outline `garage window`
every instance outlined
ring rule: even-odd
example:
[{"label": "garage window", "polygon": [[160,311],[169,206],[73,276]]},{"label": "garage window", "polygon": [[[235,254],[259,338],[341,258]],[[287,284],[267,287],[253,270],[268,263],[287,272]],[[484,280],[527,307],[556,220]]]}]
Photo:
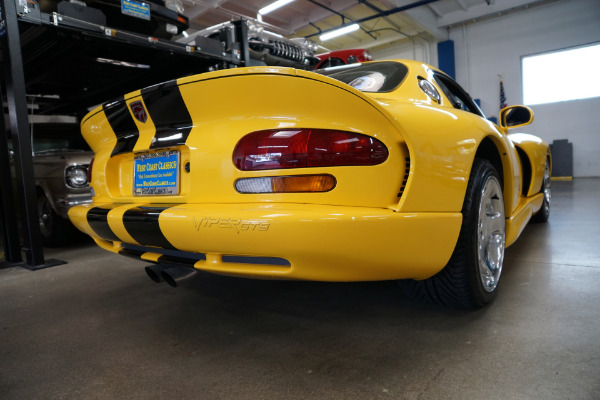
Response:
[{"label": "garage window", "polygon": [[533,105],[600,97],[600,76],[597,72],[600,68],[600,43],[530,56],[522,57],[523,100],[525,105]]}]

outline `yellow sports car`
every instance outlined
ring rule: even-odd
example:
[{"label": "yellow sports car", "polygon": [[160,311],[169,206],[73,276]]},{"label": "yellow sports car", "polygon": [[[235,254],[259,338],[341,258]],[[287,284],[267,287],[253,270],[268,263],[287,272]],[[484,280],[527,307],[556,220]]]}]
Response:
[{"label": "yellow sports car", "polygon": [[532,217],[543,222],[549,217],[551,156],[546,142],[528,134],[507,134],[508,129],[532,123],[533,111],[520,105],[502,109],[499,126],[486,119],[477,105],[457,83],[438,69],[415,61],[401,60],[347,65],[318,73],[279,67],[255,67],[224,70],[182,78],[133,92],[93,110],[82,120],[82,134],[95,153],[90,181],[94,192],[93,203],[70,208],[70,220],[104,249],[154,263],[145,270],[156,281],[163,279],[173,285],[195,269],[243,277],[329,281],[400,280],[410,294],[449,306],[480,307],[494,299],[501,274],[505,247],[513,243]]}]

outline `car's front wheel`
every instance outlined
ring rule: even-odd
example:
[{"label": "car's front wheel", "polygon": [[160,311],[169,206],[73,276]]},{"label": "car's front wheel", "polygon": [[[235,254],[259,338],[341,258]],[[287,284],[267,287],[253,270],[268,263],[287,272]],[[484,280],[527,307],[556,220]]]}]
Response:
[{"label": "car's front wheel", "polygon": [[431,278],[421,281],[402,281],[402,285],[411,297],[453,307],[474,308],[481,307],[491,302],[495,297],[501,276],[505,246],[505,214],[502,188],[498,172],[489,161],[475,158],[469,181],[462,211],[463,219],[460,234],[454,251],[446,267]]}]

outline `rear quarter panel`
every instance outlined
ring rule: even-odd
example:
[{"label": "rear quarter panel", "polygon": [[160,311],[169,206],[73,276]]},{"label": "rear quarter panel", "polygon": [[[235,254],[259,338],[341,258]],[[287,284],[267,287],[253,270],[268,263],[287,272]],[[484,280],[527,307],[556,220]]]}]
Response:
[{"label": "rear quarter panel", "polygon": [[411,157],[411,176],[400,205],[400,211],[407,212],[420,211],[443,212],[461,211],[472,165],[477,151],[484,138],[490,138],[498,149],[503,165],[504,185],[506,207],[508,216],[517,204],[520,187],[518,178],[519,174],[518,161],[506,138],[495,129],[492,123],[468,112],[424,103],[410,103],[387,98],[379,100],[386,102],[391,113],[406,132],[405,137]]},{"label": "rear quarter panel", "polygon": [[503,186],[505,201],[506,215],[510,216],[518,208],[521,190],[521,170],[513,143],[499,129],[496,125],[478,115],[452,107],[441,91],[442,99],[440,104],[434,101],[418,87],[418,78],[424,78],[435,83],[430,66],[417,62],[402,60],[408,66],[409,72],[403,84],[392,92],[372,94],[373,98],[379,102],[393,118],[403,132],[411,159],[411,172],[407,187],[401,200],[399,210],[405,212],[419,211],[444,212],[449,211],[454,212],[461,211],[472,165],[477,152],[485,138],[491,140],[499,155],[502,166],[499,172],[503,177]]}]

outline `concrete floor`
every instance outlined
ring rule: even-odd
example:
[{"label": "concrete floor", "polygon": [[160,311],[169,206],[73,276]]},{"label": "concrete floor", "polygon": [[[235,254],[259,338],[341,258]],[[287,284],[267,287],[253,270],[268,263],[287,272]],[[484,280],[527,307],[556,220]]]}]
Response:
[{"label": "concrete floor", "polygon": [[143,271],[144,263],[108,253],[87,242],[70,249],[46,250],[46,258],[61,258],[69,264],[33,272],[20,268],[0,269],[0,399],[413,399],[600,399],[600,194],[600,179],[578,179],[572,182],[554,182],[551,222],[528,226],[517,243],[507,251],[502,286],[496,302],[481,311],[465,311],[412,303],[404,298],[394,283],[334,283],[256,281],[201,274],[185,287],[176,289],[150,281]]}]

